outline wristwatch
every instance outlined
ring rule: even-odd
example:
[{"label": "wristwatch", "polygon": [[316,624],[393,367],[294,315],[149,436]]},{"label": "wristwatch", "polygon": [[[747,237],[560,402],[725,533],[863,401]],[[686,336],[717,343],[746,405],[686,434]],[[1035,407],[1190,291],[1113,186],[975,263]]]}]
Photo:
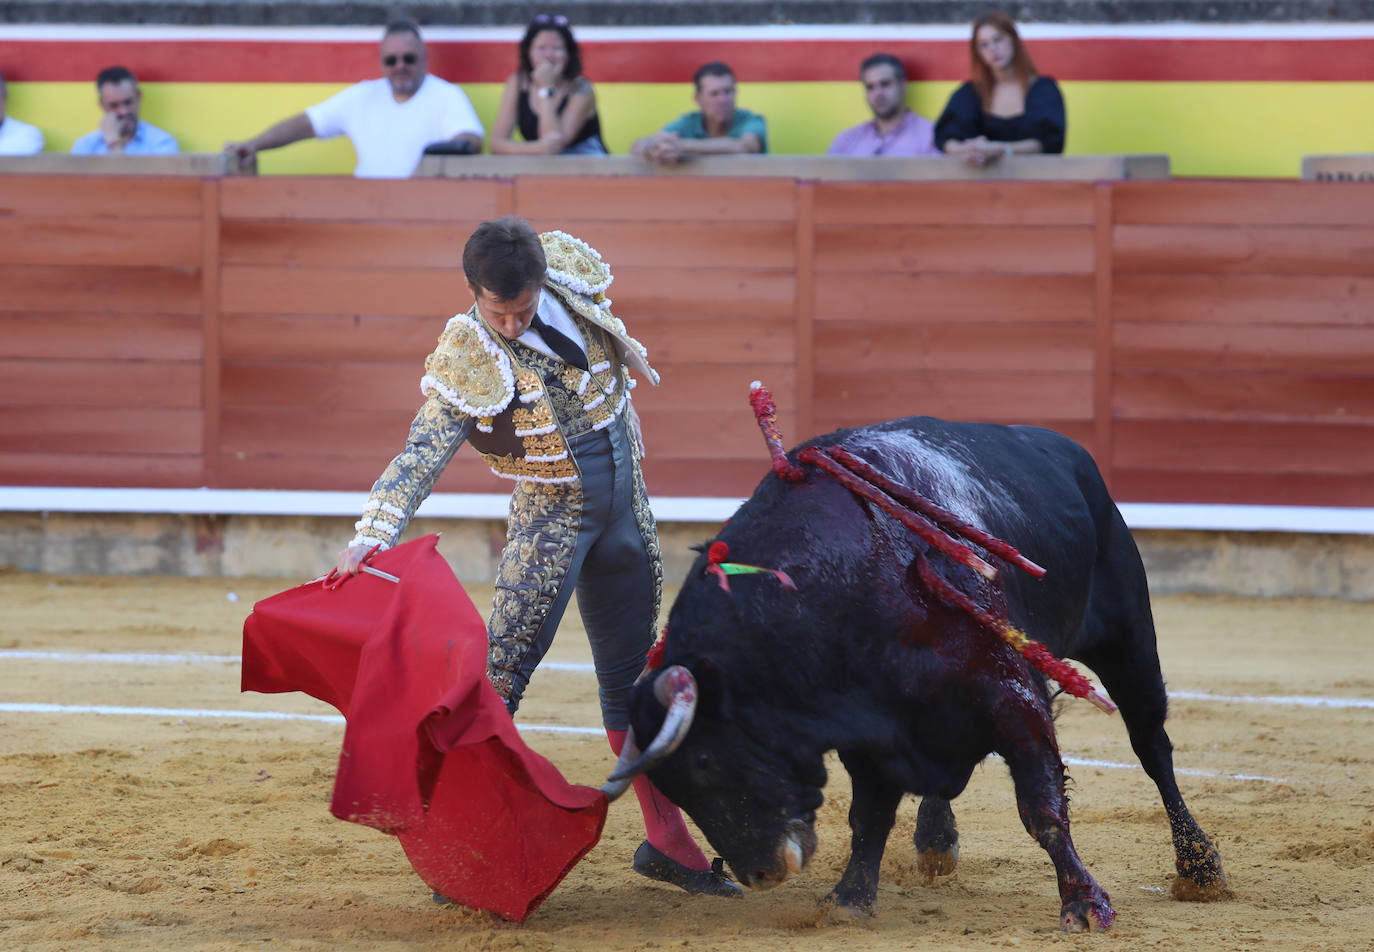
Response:
[{"label": "wristwatch", "polygon": [[552,86],[544,87],[538,90],[538,94],[540,98],[549,99],[553,98],[556,94],[556,88]]}]

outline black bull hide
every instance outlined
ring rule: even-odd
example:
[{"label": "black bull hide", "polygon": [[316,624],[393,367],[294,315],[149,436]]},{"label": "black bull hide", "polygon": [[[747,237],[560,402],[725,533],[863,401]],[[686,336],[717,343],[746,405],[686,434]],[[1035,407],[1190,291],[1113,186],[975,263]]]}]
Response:
[{"label": "black bull hide", "polygon": [[[1106,928],[1114,917],[1108,896],[1082,864],[1070,840],[1064,769],[1053,728],[1049,688],[1029,663],[992,632],[924,587],[914,567],[919,555],[984,610],[993,610],[1061,656],[1091,667],[1118,706],[1141,764],[1158,788],[1172,827],[1180,899],[1224,895],[1225,879],[1215,847],[1193,820],[1177,788],[1165,727],[1166,701],[1143,567],[1137,549],[1088,452],[1069,439],[1045,429],[952,422],[916,417],[841,431],[811,442],[841,447],[972,524],[1010,543],[1048,571],[1040,582],[1005,564],[990,582],[927,545],[895,519],[810,466],[805,481],[790,484],[770,473],[720,533],[731,561],[786,571],[798,588],[793,592],[770,575],[733,576],[726,592],[702,553],[670,612],[661,670],[681,665],[694,675],[699,697],[690,729],[672,755],[649,771],[651,779],[692,817],[741,882],[754,888],[774,885],[807,862],[815,849],[814,820],[826,779],[822,755],[836,749],[852,781],[852,853],[842,877],[824,901],[842,914],[873,914],[881,856],[903,793],[921,795],[915,844],[928,874],[952,871],[958,839],[948,801],[962,792],[977,764],[995,751],[1011,770],[1021,821],[1055,863],[1066,929]],[[636,737],[653,739],[665,717],[649,676],[637,685],[630,705]]]}]

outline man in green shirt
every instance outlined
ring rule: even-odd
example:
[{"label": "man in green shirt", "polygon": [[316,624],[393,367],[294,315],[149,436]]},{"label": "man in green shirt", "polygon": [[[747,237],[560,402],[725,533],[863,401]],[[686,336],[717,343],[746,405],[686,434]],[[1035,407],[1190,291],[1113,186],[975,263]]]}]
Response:
[{"label": "man in green shirt", "polygon": [[736,108],[736,81],[733,71],[726,64],[714,61],[701,66],[694,75],[695,99],[700,111],[685,114],[654,135],[641,138],[632,145],[631,152],[661,164],[674,164],[693,154],[750,154],[767,153],[766,119],[759,114]]}]

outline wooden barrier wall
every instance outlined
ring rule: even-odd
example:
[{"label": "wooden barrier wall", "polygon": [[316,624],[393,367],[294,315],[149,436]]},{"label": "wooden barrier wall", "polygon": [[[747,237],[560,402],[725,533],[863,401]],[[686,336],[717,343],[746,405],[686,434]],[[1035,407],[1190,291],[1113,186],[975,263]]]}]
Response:
[{"label": "wooden barrier wall", "polygon": [[[1287,182],[869,183],[684,177],[427,180],[105,178],[0,176],[0,484],[364,490],[401,445],[419,396],[420,365],[447,317],[470,304],[458,265],[462,243],[477,221],[511,212],[575,234],[601,250],[617,277],[609,293],[663,375],[663,387],[635,391],[648,439],[647,479],[655,495],[746,495],[766,470],[766,455],[745,400],[749,380],[762,379],[776,392],[788,443],[841,426],[914,413],[1052,426],[1091,448],[1120,500],[1374,506],[1374,185]],[[438,486],[443,491],[502,491],[474,454],[461,453]]]}]

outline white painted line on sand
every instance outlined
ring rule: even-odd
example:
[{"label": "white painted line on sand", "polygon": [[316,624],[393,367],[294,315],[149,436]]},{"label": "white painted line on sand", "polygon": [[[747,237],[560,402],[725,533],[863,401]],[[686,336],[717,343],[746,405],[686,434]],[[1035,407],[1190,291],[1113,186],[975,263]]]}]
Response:
[{"label": "white painted line on sand", "polygon": [[[69,663],[95,663],[146,664],[150,665],[182,663],[195,664],[209,663],[224,664],[239,664],[243,658],[238,654],[119,653],[18,650],[0,650],[0,660],[39,660]],[[545,661],[538,666],[541,671],[546,670],[580,672],[594,672],[594,665],[590,663],[558,662]]]},{"label": "white painted line on sand", "polygon": [[[336,714],[328,715],[265,711],[128,707],[100,705],[67,705],[40,703],[0,703],[0,713],[69,714],[91,714],[115,716],[154,716],[166,718],[193,719],[263,720],[301,721],[335,724],[345,724],[344,717]],[[604,729],[558,725],[516,724],[521,732],[564,733],[582,735],[604,735]]]},{"label": "white painted line on sand", "polygon": [[[101,705],[67,705],[36,703],[0,703],[0,713],[71,714],[93,714],[117,716],[151,716],[185,719],[268,720],[305,721],[321,723],[342,724],[346,721],[341,715],[319,715],[278,712],[105,706]],[[516,728],[523,733],[556,733],[599,736],[605,733],[602,728],[519,723]],[[1176,768],[1176,773],[1209,778],[1285,783],[1287,779],[1258,775],[1221,773],[1194,769]],[[1065,757],[1064,762],[1069,765],[1132,770],[1141,769],[1137,764]]]},{"label": "white painted line on sand", "polygon": [[40,660],[70,663],[99,663],[152,665],[181,663],[194,664],[216,663],[221,664],[236,664],[241,662],[241,656],[236,654],[223,655],[191,653],[119,653],[39,651],[19,650],[0,650],[0,660]]},{"label": "white painted line on sand", "polygon": [[1217,703],[1233,703],[1279,705],[1294,705],[1308,707],[1354,708],[1367,708],[1374,709],[1374,699],[1317,697],[1311,696],[1239,696],[1219,695],[1201,692],[1170,691],[1167,696],[1172,700],[1196,700]]},{"label": "white painted line on sand", "polygon": [[[144,664],[201,663],[236,664],[241,662],[241,655],[146,653],[119,653],[0,650],[0,660],[48,660],[66,663],[103,663]],[[1374,709],[1374,699],[1313,696],[1270,696],[1224,695],[1187,691],[1169,691],[1169,700],[1268,705],[1272,706],[1291,705],[1308,707]],[[544,661],[537,670],[588,673],[594,672],[594,664],[588,663]]]},{"label": "white painted line on sand", "polygon": [[[1217,772],[1175,767],[1175,774],[1212,778],[1259,781],[1273,783],[1287,783],[1288,779],[1261,775],[1217,773]],[[1068,757],[1064,757],[1064,763],[1073,766],[1084,766],[1114,769],[1142,769],[1139,764],[1135,764]]]}]

